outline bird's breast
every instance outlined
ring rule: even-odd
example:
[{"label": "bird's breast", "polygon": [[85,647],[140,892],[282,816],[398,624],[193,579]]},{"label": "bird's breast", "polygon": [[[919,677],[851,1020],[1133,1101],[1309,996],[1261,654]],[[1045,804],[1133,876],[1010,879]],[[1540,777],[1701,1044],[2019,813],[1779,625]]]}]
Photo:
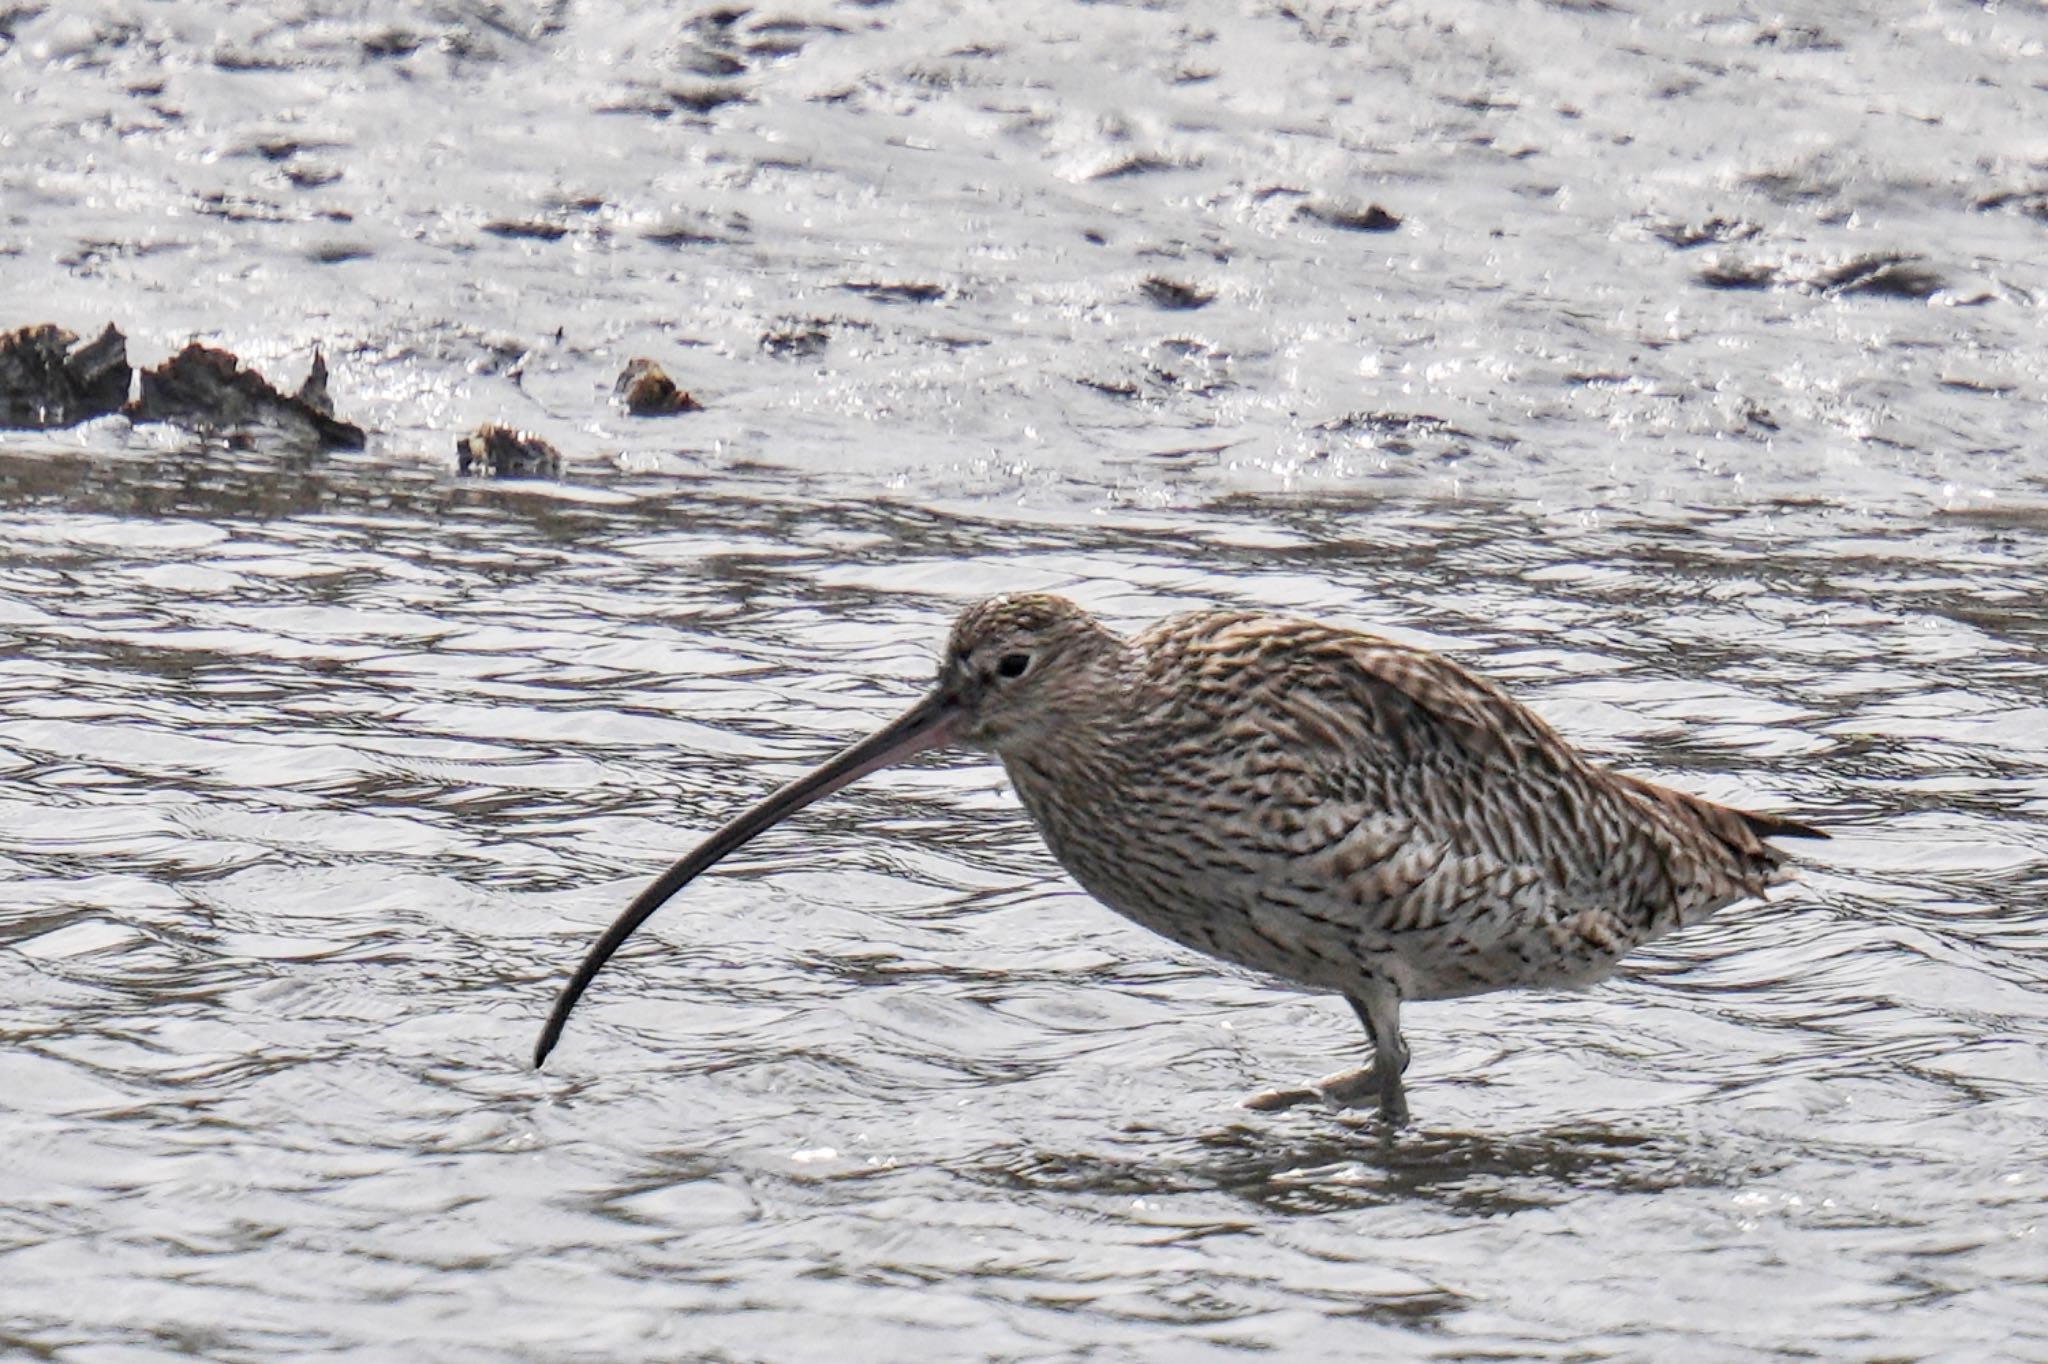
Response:
[{"label": "bird's breast", "polygon": [[[1284,830],[1262,821],[1257,807],[1226,812],[1206,808],[1201,789],[1189,785],[1133,791],[1107,772],[1091,782],[1062,781],[1028,763],[1007,762],[1014,786],[1053,855],[1088,893],[1125,917],[1177,943],[1239,965],[1321,989],[1354,989],[1375,941],[1356,911],[1331,895],[1332,886],[1283,848]],[[1298,830],[1299,821],[1284,819],[1279,825]]]}]

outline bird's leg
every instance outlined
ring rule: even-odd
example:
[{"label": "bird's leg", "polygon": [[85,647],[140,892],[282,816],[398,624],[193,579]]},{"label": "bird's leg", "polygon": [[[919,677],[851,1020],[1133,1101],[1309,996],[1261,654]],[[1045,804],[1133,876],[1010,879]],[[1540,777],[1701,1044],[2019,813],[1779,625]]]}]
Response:
[{"label": "bird's leg", "polygon": [[1278,1111],[1308,1103],[1323,1103],[1339,1109],[1361,1106],[1369,1096],[1377,1096],[1380,1118],[1391,1123],[1404,1123],[1409,1117],[1402,1080],[1410,1055],[1398,1025],[1400,996],[1389,986],[1374,985],[1358,996],[1347,997],[1374,1045],[1374,1064],[1326,1076],[1309,1087],[1261,1092],[1244,1100],[1241,1106],[1258,1111]]},{"label": "bird's leg", "polygon": [[1409,1116],[1402,1079],[1410,1060],[1409,1050],[1401,1034],[1399,1022],[1400,996],[1390,986],[1376,985],[1363,992],[1363,997],[1347,997],[1373,1042],[1375,1059],[1371,1071],[1376,1073],[1380,1117],[1390,1123],[1405,1123]]}]

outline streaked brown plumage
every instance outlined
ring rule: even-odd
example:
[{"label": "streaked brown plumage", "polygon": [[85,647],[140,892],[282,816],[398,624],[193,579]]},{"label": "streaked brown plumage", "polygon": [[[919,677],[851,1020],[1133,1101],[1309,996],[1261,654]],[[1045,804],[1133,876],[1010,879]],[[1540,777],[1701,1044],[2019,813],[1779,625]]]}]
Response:
[{"label": "streaked brown plumage", "polygon": [[1317,1098],[1345,1105],[1374,1094],[1387,1120],[1406,1118],[1401,1001],[1450,998],[1510,987],[1584,987],[1604,978],[1629,951],[1778,881],[1781,857],[1764,836],[1826,836],[1794,821],[1727,808],[1593,765],[1503,690],[1437,655],[1353,630],[1263,614],[1210,611],[1177,616],[1125,640],[1061,597],[1023,593],[978,603],[958,618],[933,693],[890,725],[747,811],[653,883],[595,945],[557,1002],[534,1055],[542,1064],[589,980],[636,927],[689,880],[780,818],[870,772],[924,749],[950,743],[996,753],[1053,854],[1095,898],[1178,944],[1349,999],[1374,1043],[1373,1066],[1247,1101],[1273,1109]]}]

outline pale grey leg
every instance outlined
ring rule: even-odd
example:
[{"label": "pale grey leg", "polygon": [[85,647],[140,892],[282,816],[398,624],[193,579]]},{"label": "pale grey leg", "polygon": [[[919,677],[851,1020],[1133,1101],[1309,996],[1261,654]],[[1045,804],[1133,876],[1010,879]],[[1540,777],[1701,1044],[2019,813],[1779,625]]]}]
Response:
[{"label": "pale grey leg", "polygon": [[1399,1022],[1400,996],[1391,987],[1382,985],[1362,991],[1363,997],[1350,997],[1349,1002],[1372,1038],[1375,1058],[1371,1071],[1376,1072],[1380,1117],[1390,1123],[1405,1123],[1409,1117],[1402,1078],[1410,1062],[1409,1050],[1401,1034]]},{"label": "pale grey leg", "polygon": [[1399,1029],[1400,996],[1389,986],[1374,985],[1347,999],[1369,1034],[1374,1050],[1374,1064],[1326,1076],[1309,1087],[1260,1092],[1242,1101],[1242,1106],[1257,1111],[1277,1111],[1308,1103],[1321,1103],[1339,1109],[1363,1106],[1368,1097],[1376,1097],[1381,1118],[1390,1123],[1405,1123],[1409,1117],[1402,1080],[1410,1055]]}]

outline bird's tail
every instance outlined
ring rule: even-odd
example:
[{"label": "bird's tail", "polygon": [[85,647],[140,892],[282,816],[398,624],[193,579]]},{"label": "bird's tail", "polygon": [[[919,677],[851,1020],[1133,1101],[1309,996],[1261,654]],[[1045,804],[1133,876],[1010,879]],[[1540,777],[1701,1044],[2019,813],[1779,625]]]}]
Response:
[{"label": "bird's tail", "polygon": [[1762,841],[1774,837],[1829,838],[1825,832],[1813,826],[1781,816],[1751,812],[1723,805],[1623,774],[1616,774],[1626,787],[1655,807],[1661,807],[1681,831],[1688,828],[1706,834],[1723,846],[1739,865],[1768,885],[1783,878],[1780,869],[1787,854]]},{"label": "bird's tail", "polygon": [[1826,839],[1831,837],[1828,833],[1817,827],[1781,816],[1760,813],[1744,810],[1735,810],[1736,814],[1745,822],[1751,831],[1761,837],[1786,837]]}]

